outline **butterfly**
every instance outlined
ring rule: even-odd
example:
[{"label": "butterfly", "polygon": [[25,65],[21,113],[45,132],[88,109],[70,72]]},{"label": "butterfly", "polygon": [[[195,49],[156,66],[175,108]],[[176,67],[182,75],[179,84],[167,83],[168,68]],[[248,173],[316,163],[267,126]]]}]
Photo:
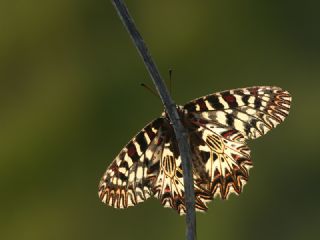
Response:
[{"label": "butterfly", "polygon": [[[258,86],[224,91],[211,94],[193,100],[182,106],[177,106],[177,110],[183,125],[187,129],[192,158],[195,198],[195,207],[197,211],[206,211],[208,202],[217,196],[225,200],[232,193],[239,195],[248,180],[249,170],[252,166],[252,162],[246,141],[260,137],[284,121],[289,112],[291,100],[290,94],[278,87],[270,86]],[[125,146],[107,169],[100,181],[98,194],[103,203],[116,208],[126,208],[144,201],[152,196],[159,199],[164,207],[170,207],[176,210],[180,215],[185,214],[186,210],[185,204],[182,163],[173,128],[165,111],[161,116],[148,124]]]}]

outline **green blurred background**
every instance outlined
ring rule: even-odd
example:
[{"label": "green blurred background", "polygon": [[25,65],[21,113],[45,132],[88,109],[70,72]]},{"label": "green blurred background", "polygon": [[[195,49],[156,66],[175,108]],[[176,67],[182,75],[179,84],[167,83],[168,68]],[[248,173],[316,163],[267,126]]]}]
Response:
[{"label": "green blurred background", "polygon": [[[105,169],[128,140],[150,120],[159,116],[163,108],[160,101],[139,86],[140,82],[152,83],[129,37],[109,1],[53,0],[43,1],[1,0],[0,5],[0,202],[0,239],[167,239],[184,239],[185,230],[184,219],[171,210],[163,208],[157,200],[151,199],[140,205],[123,211],[104,206],[97,197],[97,185]],[[170,0],[155,1],[128,1],[128,6],[162,73],[167,78],[168,68],[174,68],[173,95],[176,102],[182,104],[194,98],[220,90],[257,85],[276,85],[290,91],[293,97],[291,113],[285,122],[265,137],[250,142],[254,164],[250,180],[240,197],[233,196],[227,201],[216,200],[210,203],[208,213],[197,215],[198,239],[294,239],[319,239],[320,217],[319,160],[319,141],[320,33],[319,1],[290,1],[250,0],[202,1]]]}]

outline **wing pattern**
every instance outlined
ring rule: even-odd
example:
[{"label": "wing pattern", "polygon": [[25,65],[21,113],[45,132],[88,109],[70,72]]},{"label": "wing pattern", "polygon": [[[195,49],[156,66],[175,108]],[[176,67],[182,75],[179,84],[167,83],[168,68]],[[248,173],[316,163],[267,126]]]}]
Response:
[{"label": "wing pattern", "polygon": [[289,113],[291,98],[289,93],[278,87],[271,87],[265,86],[263,87],[255,87],[230,90],[205,96],[194,100],[186,104],[184,107],[187,111],[192,113],[200,119],[206,120],[217,125],[232,128],[242,133],[245,138],[252,139],[262,136],[282,122]]},{"label": "wing pattern", "polygon": [[157,176],[159,169],[159,161],[163,147],[163,131],[162,129],[165,124],[166,119],[162,118],[159,118],[149,124],[132,139],[122,150],[108,168],[102,178],[99,185],[99,198],[106,204],[118,208],[125,208],[136,205],[137,203],[142,202],[151,196],[150,185],[153,179]]},{"label": "wing pattern", "polygon": [[244,186],[248,179],[249,174],[249,170],[252,166],[252,162],[250,158],[250,151],[244,140],[245,140],[244,136],[239,132],[232,129],[222,128],[213,124],[208,124],[199,126],[196,131],[191,134],[192,138],[197,138],[198,145],[193,147],[200,157],[203,164],[203,168],[207,177],[196,178],[197,184],[202,188],[210,192],[212,197],[220,196],[223,199],[227,199],[231,193],[235,193],[237,196],[242,191]]},{"label": "wing pattern", "polygon": [[[170,207],[176,210],[180,214],[184,214],[186,211],[184,196],[184,189],[183,176],[182,163],[176,141],[173,134],[170,134],[166,140],[164,146],[162,153],[160,164],[160,168],[159,173],[156,179],[152,188],[155,197],[159,199],[164,207]],[[199,186],[196,181],[194,181],[195,199],[195,204],[196,210],[201,211],[207,211],[206,202],[212,198],[210,192],[207,191]],[[196,179],[196,174],[194,170],[194,179]]]},{"label": "wing pattern", "polygon": [[[215,93],[191,101],[185,105],[177,107],[179,115],[189,134],[189,139],[192,155],[196,210],[201,211],[207,210],[207,202],[218,196],[226,200],[231,193],[240,194],[249,177],[249,170],[252,166],[249,149],[246,143],[246,139],[255,139],[265,134],[283,121],[289,112],[291,98],[289,93],[277,87],[264,86],[236,89]],[[184,214],[186,210],[184,196],[184,191],[182,163],[173,129],[165,112],[161,117],[150,123],[144,128],[126,145],[107,169],[99,184],[99,197],[105,204],[118,208],[125,208],[136,205],[152,196],[158,198],[163,206],[173,208],[180,214]]]}]

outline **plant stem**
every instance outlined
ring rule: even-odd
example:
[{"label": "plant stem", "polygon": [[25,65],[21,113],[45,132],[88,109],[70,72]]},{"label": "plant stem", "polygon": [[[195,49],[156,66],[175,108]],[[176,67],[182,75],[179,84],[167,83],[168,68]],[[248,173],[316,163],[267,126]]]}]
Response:
[{"label": "plant stem", "polygon": [[187,132],[180,120],[175,104],[172,99],[152,58],[142,37],[136,27],[132,17],[131,17],[123,0],[111,0],[117,12],[126,28],[134,43],[154,83],[170,119],[173,126],[179,149],[182,161],[183,174],[185,193],[186,217],[186,240],[196,240],[196,224],[195,203],[194,184],[193,180],[191,152],[188,140]]}]

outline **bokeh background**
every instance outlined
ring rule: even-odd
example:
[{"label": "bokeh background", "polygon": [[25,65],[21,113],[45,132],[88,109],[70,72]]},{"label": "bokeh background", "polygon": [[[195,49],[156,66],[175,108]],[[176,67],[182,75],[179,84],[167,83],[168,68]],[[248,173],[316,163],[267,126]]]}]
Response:
[{"label": "bokeh background", "polygon": [[[151,199],[140,205],[123,211],[104,206],[97,197],[97,185],[105,169],[128,140],[149,121],[159,115],[163,108],[160,101],[139,86],[140,82],[152,83],[129,37],[109,1],[56,0],[2,1],[0,3],[0,216],[0,239],[48,239],[184,239],[185,232],[184,219],[171,210],[163,208],[157,200]],[[233,196],[227,201],[215,200],[209,204],[208,214],[197,214],[198,239],[253,239],[319,239],[320,217],[319,160],[320,36],[319,1],[292,1],[248,0],[204,1],[166,0],[158,1],[140,0],[126,2],[164,77],[168,78],[168,69],[173,68],[173,96],[176,102],[182,104],[194,98],[220,90],[257,85],[276,85],[290,91],[293,97],[291,113],[285,122],[269,134],[250,143],[254,165],[250,180],[240,197]]]}]

